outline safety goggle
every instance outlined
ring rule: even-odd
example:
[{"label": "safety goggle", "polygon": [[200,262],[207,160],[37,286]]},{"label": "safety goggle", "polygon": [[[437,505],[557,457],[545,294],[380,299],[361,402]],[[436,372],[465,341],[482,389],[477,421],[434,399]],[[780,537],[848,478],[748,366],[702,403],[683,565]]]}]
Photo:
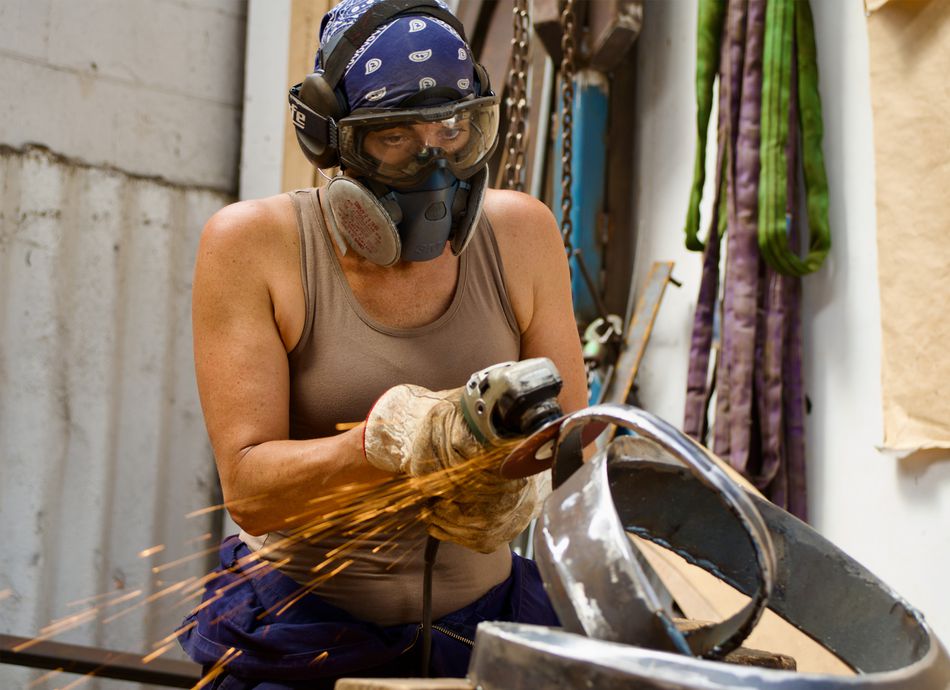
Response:
[{"label": "safety goggle", "polygon": [[497,138],[499,114],[498,96],[489,96],[411,110],[359,110],[337,122],[338,142],[341,162],[348,169],[394,187],[406,187],[420,183],[442,162],[458,179],[466,179],[483,167],[494,150]]}]

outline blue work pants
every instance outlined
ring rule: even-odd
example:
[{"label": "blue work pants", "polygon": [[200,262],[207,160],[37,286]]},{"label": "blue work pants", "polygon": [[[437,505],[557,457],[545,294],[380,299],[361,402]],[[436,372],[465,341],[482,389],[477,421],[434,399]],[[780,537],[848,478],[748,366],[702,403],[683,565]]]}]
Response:
[{"label": "blue work pants", "polygon": [[[331,689],[339,677],[417,677],[421,675],[422,625],[414,623],[384,627],[358,619],[311,593],[279,613],[280,605],[300,592],[301,585],[271,566],[252,561],[243,565],[239,561],[250,554],[248,547],[234,535],[226,539],[220,547],[220,566],[215,577],[206,586],[202,608],[187,617],[182,626],[188,628],[179,638],[188,655],[208,671],[227,653],[230,659],[210,687],[221,690],[293,690]],[[472,603],[433,622],[430,673],[433,677],[465,677],[478,622],[489,621],[508,621],[557,626],[559,622],[543,588],[535,563],[513,554],[511,575]]]}]

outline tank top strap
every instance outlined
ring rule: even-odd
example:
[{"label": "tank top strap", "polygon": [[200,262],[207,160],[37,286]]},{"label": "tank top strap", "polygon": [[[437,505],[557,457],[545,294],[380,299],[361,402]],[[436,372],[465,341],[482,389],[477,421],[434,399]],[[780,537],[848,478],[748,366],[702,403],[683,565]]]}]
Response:
[{"label": "tank top strap", "polygon": [[491,281],[472,280],[471,289],[480,289],[486,292],[491,292],[490,298],[493,303],[500,306],[509,327],[514,334],[519,334],[520,330],[509,296],[502,258],[493,227],[485,213],[481,213],[470,246],[465,252],[470,255],[472,264],[469,268],[472,276],[491,276]]},{"label": "tank top strap", "polygon": [[318,188],[308,188],[288,192],[294,207],[298,227],[300,251],[300,269],[306,309],[305,322],[299,341],[290,354],[292,357],[311,340],[316,314],[317,296],[329,294],[328,290],[334,290],[333,269],[331,262],[334,256],[333,249],[329,244],[320,205]]}]

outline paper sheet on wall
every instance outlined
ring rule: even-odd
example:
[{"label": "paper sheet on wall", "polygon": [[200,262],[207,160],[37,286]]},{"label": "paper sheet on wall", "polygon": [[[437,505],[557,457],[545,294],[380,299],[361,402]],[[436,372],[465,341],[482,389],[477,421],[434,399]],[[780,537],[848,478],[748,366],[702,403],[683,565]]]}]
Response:
[{"label": "paper sheet on wall", "polygon": [[950,447],[950,208],[950,2],[942,0],[877,1],[877,10],[869,15],[868,25],[876,168],[877,233],[882,327],[882,377],[885,448],[900,450]]}]

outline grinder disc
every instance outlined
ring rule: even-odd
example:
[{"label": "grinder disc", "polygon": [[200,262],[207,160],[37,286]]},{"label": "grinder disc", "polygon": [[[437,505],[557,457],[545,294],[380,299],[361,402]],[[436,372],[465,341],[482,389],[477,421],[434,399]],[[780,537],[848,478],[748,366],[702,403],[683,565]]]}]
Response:
[{"label": "grinder disc", "polygon": [[500,474],[507,479],[524,478],[538,473],[550,468],[554,460],[554,447],[560,427],[566,415],[551,420],[543,425],[519,444],[505,459],[500,466]]}]

